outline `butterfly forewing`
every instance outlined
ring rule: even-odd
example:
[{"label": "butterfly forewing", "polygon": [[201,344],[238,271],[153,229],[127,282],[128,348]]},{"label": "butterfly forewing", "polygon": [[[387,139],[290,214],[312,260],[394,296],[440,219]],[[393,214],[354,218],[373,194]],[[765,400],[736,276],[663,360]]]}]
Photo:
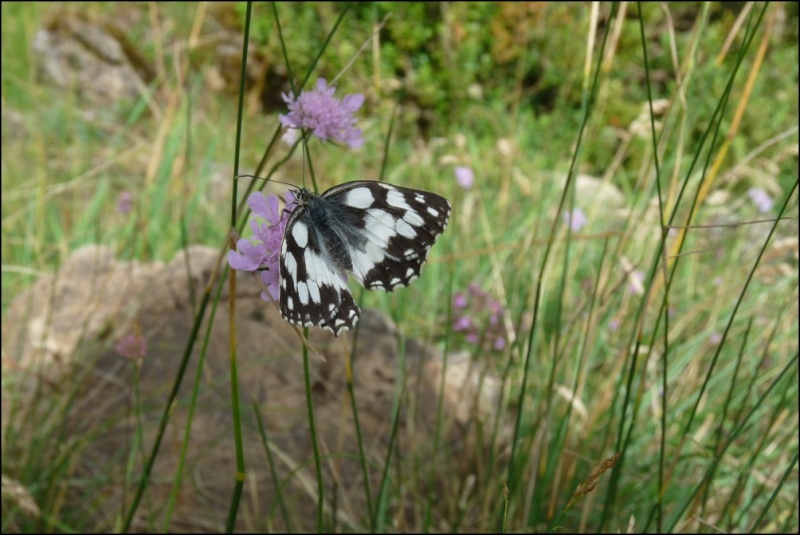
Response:
[{"label": "butterfly forewing", "polygon": [[368,289],[392,290],[407,285],[418,276],[432,246],[445,229],[450,216],[450,203],[437,194],[371,181],[353,181],[333,187],[320,196],[301,189],[297,195],[299,204],[288,220],[281,251],[280,266],[281,289],[280,300],[282,316],[290,322],[301,325],[316,325],[336,333],[354,328],[360,312],[349,291],[342,273],[350,272]]},{"label": "butterfly forewing", "polygon": [[370,190],[375,200],[372,206],[363,210],[364,234],[367,240],[366,246],[361,248],[355,245],[349,247],[353,265],[352,273],[367,289],[391,291],[397,287],[405,287],[418,276],[432,246],[436,240],[443,232],[448,222],[450,207],[447,200],[436,194],[379,183]]},{"label": "butterfly forewing", "polygon": [[336,264],[327,260],[325,239],[314,226],[310,214],[304,206],[299,206],[291,215],[285,231],[280,258],[280,307],[282,316],[289,322],[303,326],[317,326],[328,329],[338,335],[338,331],[351,329],[358,318],[359,310],[348,289],[346,282]]}]

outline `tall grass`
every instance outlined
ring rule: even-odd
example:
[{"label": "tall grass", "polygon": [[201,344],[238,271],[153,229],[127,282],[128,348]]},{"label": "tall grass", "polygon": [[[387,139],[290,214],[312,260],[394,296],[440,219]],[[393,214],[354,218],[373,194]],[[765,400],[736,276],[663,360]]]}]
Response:
[{"label": "tall grass", "polygon": [[[267,518],[246,518],[257,529],[272,528],[277,510],[287,529],[467,531],[797,531],[798,361],[796,86],[773,75],[792,54],[769,55],[782,17],[793,17],[787,4],[748,4],[727,26],[712,20],[710,3],[697,8],[689,29],[676,30],[669,5],[655,27],[646,5],[596,4],[551,31],[586,35],[584,64],[564,85],[580,87],[580,105],[564,101],[547,114],[531,106],[521,90],[508,103],[477,102],[453,124],[438,126],[443,139],[421,144],[398,117],[408,105],[377,89],[385,72],[360,79],[365,65],[379,65],[380,43],[363,49],[363,40],[379,39],[379,12],[362,21],[345,6],[327,14],[321,48],[307,60],[295,58],[286,27],[294,20],[279,3],[268,8],[247,3],[238,106],[205,98],[187,55],[178,57],[176,76],[160,80],[167,99],[147,92],[132,108],[111,111],[98,122],[81,123],[77,97],[39,110],[28,94],[46,95],[51,89],[37,85],[33,65],[20,62],[3,75],[4,114],[12,106],[27,120],[25,139],[5,138],[3,185],[3,305],[82,242],[115,243],[120,257],[149,260],[198,240],[217,244],[221,260],[232,243],[230,231],[246,235],[244,199],[266,181],[249,179],[239,192],[241,170],[269,178],[285,173],[300,182],[302,168],[317,189],[355,178],[376,178],[446,194],[454,207],[451,225],[434,249],[422,278],[401,294],[360,293],[364,305],[388,311],[404,333],[397,341],[397,382],[379,466],[357,411],[361,385],[352,381],[360,350],[358,331],[353,335],[346,367],[347,402],[341,405],[354,421],[361,479],[346,482],[359,487],[365,509],[340,510],[338,481],[326,462],[345,452],[321,451],[315,425],[308,346],[301,345],[312,458],[295,458],[296,470],[282,482],[275,469],[275,446],[267,431],[271,415],[255,404],[249,422],[239,399],[236,298],[230,299],[230,401],[235,465],[226,531],[241,529],[248,464],[267,462],[277,497]],[[7,376],[4,362],[3,530],[98,530],[110,527],[87,513],[103,503],[71,510],[74,466],[97,430],[64,441],[87,370],[74,370],[61,396],[44,391],[23,403],[25,383]],[[209,343],[210,330],[227,278],[229,295],[236,296],[236,277],[222,269],[212,275],[193,311],[194,321],[152,443],[141,430],[130,436],[127,481],[138,485],[111,525],[127,532],[143,516],[148,530],[170,530],[180,488],[187,484],[185,461]],[[338,147],[310,143],[306,152],[280,144],[278,118],[247,115],[245,79],[253,21],[271,29],[264,39],[279,48],[295,94],[338,52],[350,49],[353,71],[342,73],[339,92],[363,91],[371,101],[364,122],[369,149],[353,155]],[[399,435],[416,426],[406,410],[416,402],[406,384],[406,335],[440,348],[447,369],[451,353],[466,348],[474,364],[503,380],[493,419],[459,427],[446,412],[442,377],[429,456],[403,447]],[[495,352],[466,339],[453,326],[453,297],[474,282],[502,304],[507,346]],[[169,500],[161,516],[152,512],[148,491],[167,425],[180,402],[190,406]],[[229,219],[204,201],[210,157],[201,147],[232,160]],[[13,42],[29,40],[42,12],[3,5],[3,60],[23,55]],[[315,519],[301,518],[288,505],[294,479],[307,472],[314,481]],[[641,71],[644,100],[621,111],[615,93]],[[793,118],[779,110],[770,118],[770,83],[779,91],[794,91]],[[112,213],[116,191],[135,188],[137,203],[131,219]],[[242,426],[258,428],[265,457],[245,458]],[[762,214],[748,199],[747,188],[766,184],[775,206]],[[476,186],[461,190],[452,177],[453,161],[473,168]],[[614,206],[580,179],[587,172],[598,176],[593,188],[615,187],[624,201]],[[228,128],[223,132],[195,127],[206,110],[220,111]],[[137,169],[125,159],[146,154],[146,176],[137,186],[119,183]],[[199,358],[188,402],[177,397],[197,346]],[[581,208],[587,215],[587,225],[573,229],[563,217]],[[64,158],[42,157],[53,142],[66,149]],[[143,390],[128,417],[141,424]],[[722,51],[715,49],[722,27],[731,30]],[[521,70],[534,51],[522,50],[518,59]],[[90,356],[98,350],[87,340],[80,349]],[[194,21],[203,21],[205,7],[194,8]],[[3,352],[13,358],[12,347],[4,337]],[[66,133],[55,135],[47,126],[53,122]],[[787,242],[795,259],[780,256]],[[52,415],[43,421],[24,415]]]}]

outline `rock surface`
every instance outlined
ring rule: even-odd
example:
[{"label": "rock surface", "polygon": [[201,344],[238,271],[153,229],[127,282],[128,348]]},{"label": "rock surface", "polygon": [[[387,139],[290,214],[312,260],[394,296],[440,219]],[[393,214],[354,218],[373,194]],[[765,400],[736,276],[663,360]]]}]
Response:
[{"label": "rock surface", "polygon": [[147,85],[156,77],[150,67],[118,27],[106,22],[96,21],[81,13],[58,12],[34,36],[31,47],[37,61],[39,76],[44,80],[66,90],[76,90],[91,103],[104,104],[112,103],[123,99],[134,100],[147,91]]},{"label": "rock surface", "polygon": [[[18,412],[7,414],[8,399],[46,405],[42,396],[62,397],[75,393],[67,413],[69,436],[83,445],[75,451],[76,480],[87,479],[96,483],[68,486],[66,502],[92,508],[99,528],[111,528],[124,500],[129,504],[136,485],[125,485],[125,474],[136,428],[135,391],[141,404],[144,454],[150,451],[208,280],[217,261],[218,251],[194,245],[167,264],[117,261],[109,248],[87,245],[73,253],[56,275],[46,275],[13,302],[3,319],[3,436],[11,425],[20,434],[30,422],[20,421]],[[446,367],[439,351],[409,338],[403,341],[394,324],[375,311],[363,310],[358,335],[337,338],[313,328],[308,339],[320,355],[309,354],[312,396],[326,492],[326,522],[332,526],[334,506],[340,530],[369,530],[365,488],[347,384],[346,362],[355,343],[352,377],[374,502],[389,447],[394,400],[402,389],[398,432],[392,455],[392,475],[436,472],[437,492],[451,504],[468,476],[478,419],[491,430],[500,400],[500,380],[471,363],[468,355],[450,355]],[[236,530],[314,530],[317,492],[306,405],[301,342],[291,326],[282,320],[274,306],[260,299],[261,289],[249,274],[238,275],[236,293],[236,343],[246,476]],[[171,519],[171,531],[222,531],[233,489],[236,470],[231,401],[228,285],[226,280],[213,323],[204,361],[199,350],[206,333],[203,322],[146,491],[133,526],[136,531],[162,527],[184,440],[195,380],[199,385],[183,475]],[[148,345],[136,386],[134,363],[115,353],[115,342],[139,327]],[[284,518],[253,406],[258,406],[287,513]],[[433,451],[439,390],[444,383],[443,441],[438,452]],[[408,525],[406,508],[393,500],[389,502],[398,526]],[[142,455],[135,452],[134,481],[141,472]]]}]

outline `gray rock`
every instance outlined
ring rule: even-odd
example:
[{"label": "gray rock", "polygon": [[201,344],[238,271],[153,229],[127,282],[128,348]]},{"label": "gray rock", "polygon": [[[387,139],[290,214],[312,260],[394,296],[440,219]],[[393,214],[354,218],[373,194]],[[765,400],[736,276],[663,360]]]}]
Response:
[{"label": "gray rock", "polygon": [[[66,413],[68,436],[81,446],[75,449],[76,479],[96,482],[88,486],[67,484],[67,504],[95,503],[96,529],[111,529],[124,499],[129,504],[136,485],[125,488],[125,473],[137,425],[133,406],[134,364],[114,351],[116,341],[139,327],[148,345],[139,373],[138,393],[142,409],[143,451],[149,454],[209,277],[217,263],[218,251],[194,245],[167,264],[116,261],[109,248],[88,245],[74,252],[55,275],[47,275],[13,301],[3,320],[3,434],[12,425],[19,436],[31,422],[20,421],[5,411],[10,398],[32,406],[47,406],[46,395],[56,399],[75,394]],[[474,423],[491,432],[500,399],[501,381],[464,355],[451,355],[445,368],[440,351],[408,338],[403,347],[397,327],[381,313],[365,309],[357,333],[337,338],[313,328],[308,340],[320,355],[309,354],[312,397],[325,481],[327,523],[331,527],[334,501],[338,525],[347,530],[369,530],[364,481],[347,385],[346,362],[355,343],[352,375],[373,500],[377,494],[389,446],[394,399],[404,387],[391,475],[436,472],[437,494],[454,503],[476,454]],[[260,299],[261,289],[249,274],[236,275],[236,344],[246,475],[236,530],[314,530],[317,492],[307,412],[300,338],[272,305]],[[137,514],[133,530],[161,529],[179,462],[195,379],[199,387],[181,483],[172,514],[171,530],[216,531],[223,530],[236,474],[231,401],[228,281],[216,312],[202,369],[198,369],[211,303],[195,346],[145,495]],[[286,527],[252,405],[258,405],[291,524]],[[443,441],[438,452],[433,451],[438,395],[445,374]],[[417,514],[400,503],[389,503],[399,517]],[[141,472],[141,455],[135,452],[134,481]]]}]

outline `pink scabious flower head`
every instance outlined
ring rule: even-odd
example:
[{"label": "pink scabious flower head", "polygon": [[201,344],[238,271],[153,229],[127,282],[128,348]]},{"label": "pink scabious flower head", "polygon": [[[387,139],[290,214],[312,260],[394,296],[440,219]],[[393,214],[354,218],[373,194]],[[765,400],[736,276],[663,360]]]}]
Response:
[{"label": "pink scabious flower head", "polygon": [[[251,221],[252,238],[250,240],[242,238],[237,243],[237,251],[232,250],[228,252],[228,261],[231,268],[242,271],[261,271],[260,277],[273,301],[279,298],[279,258],[282,241],[289,214],[296,207],[296,200],[293,192],[289,191],[286,195],[286,203],[283,210],[279,210],[279,200],[277,196],[271,194],[265,197],[262,192],[253,192],[248,199],[247,203],[252,211],[254,217]],[[266,294],[261,294],[264,300],[270,300]]]},{"label": "pink scabious flower head", "polygon": [[141,362],[146,355],[147,351],[146,341],[139,331],[125,336],[116,344],[115,349],[118,354],[131,360],[137,362]]},{"label": "pink scabious flower head", "polygon": [[464,332],[468,331],[473,327],[471,318],[468,316],[458,316],[454,322],[453,326],[453,330],[460,332]]},{"label": "pink scabious flower head", "polygon": [[127,215],[131,212],[133,207],[134,197],[132,193],[128,191],[122,191],[117,198],[117,204],[116,206],[117,212],[123,215]]},{"label": "pink scabious flower head", "polygon": [[465,295],[461,293],[457,293],[453,299],[453,307],[457,309],[464,309],[467,305],[467,299]]},{"label": "pink scabious flower head", "polygon": [[472,169],[468,167],[464,166],[456,166],[454,169],[454,173],[458,184],[461,188],[465,189],[469,189],[473,186],[474,182],[474,174]]},{"label": "pink scabious flower head", "polygon": [[282,98],[288,105],[289,113],[279,116],[281,123],[290,128],[309,130],[322,141],[346,142],[351,148],[357,148],[363,145],[362,131],[354,126],[356,122],[354,115],[364,103],[364,96],[360,94],[347,95],[341,100],[334,97],[335,87],[328,87],[325,79],[318,78],[315,90],[303,91],[298,97],[282,94]]},{"label": "pink scabious flower head", "polygon": [[571,226],[570,227],[573,232],[578,232],[588,223],[588,219],[584,213],[579,207],[574,210],[570,211],[565,211],[563,215],[564,221]]},{"label": "pink scabious flower head", "polygon": [[770,212],[773,206],[773,201],[767,192],[761,188],[753,187],[748,190],[747,194],[760,212],[765,213]]},{"label": "pink scabious flower head", "polygon": [[471,283],[468,287],[468,292],[475,297],[483,299],[488,296],[487,292],[480,287],[480,286],[475,283]]},{"label": "pink scabious flower head", "polygon": [[507,342],[502,319],[506,312],[502,304],[498,301],[492,298],[488,292],[473,282],[468,287],[466,292],[459,292],[454,295],[453,302],[453,317],[452,330],[457,333],[469,344],[477,346],[486,351],[502,351],[507,347]]}]

